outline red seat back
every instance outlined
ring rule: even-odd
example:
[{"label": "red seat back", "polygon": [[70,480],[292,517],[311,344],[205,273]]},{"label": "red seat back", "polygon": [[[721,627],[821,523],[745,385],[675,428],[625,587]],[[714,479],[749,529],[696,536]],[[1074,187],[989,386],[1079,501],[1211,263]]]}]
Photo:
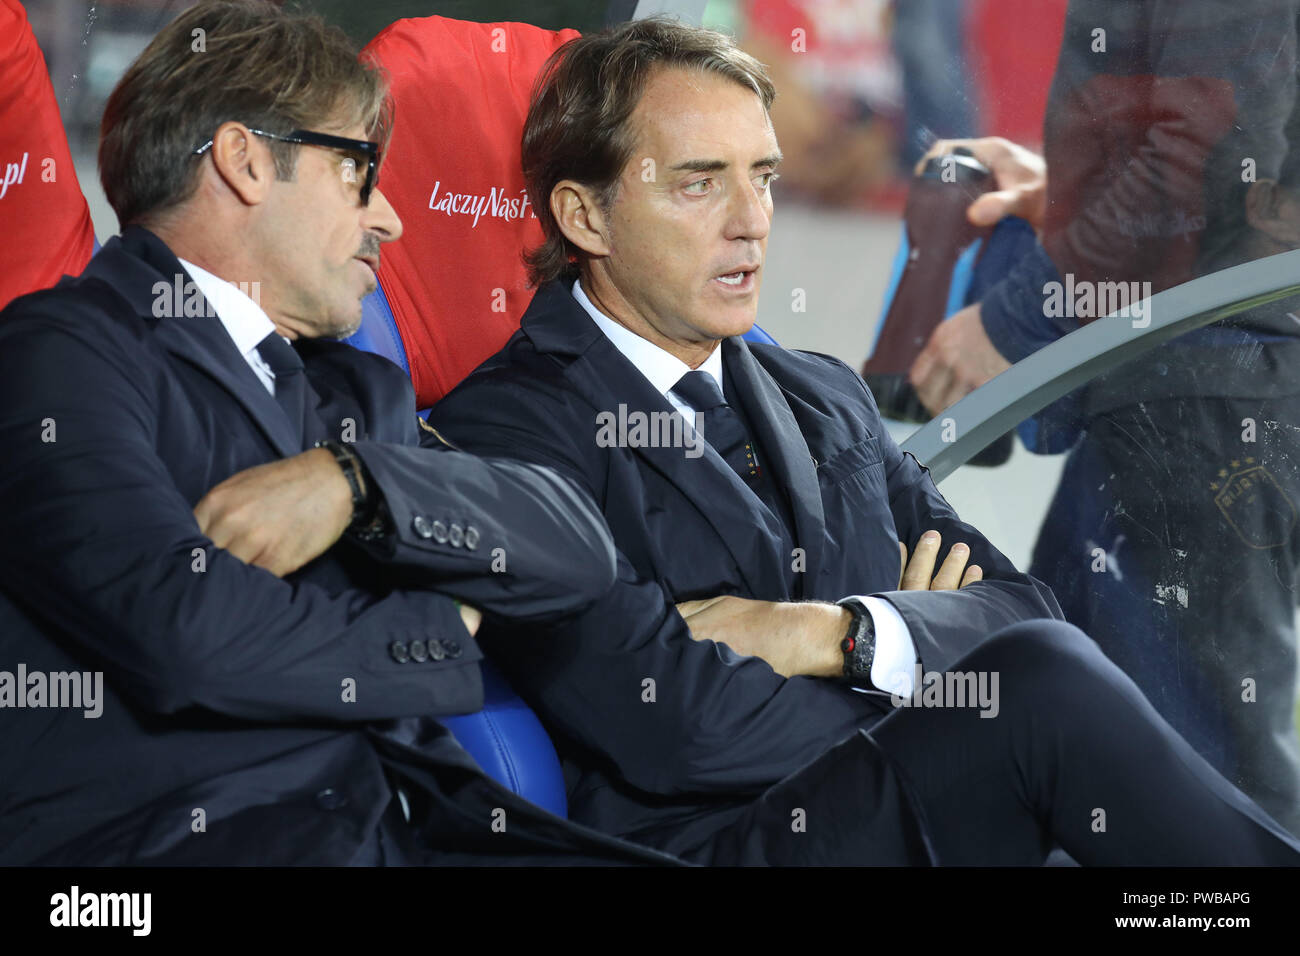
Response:
[{"label": "red seat back", "polygon": [[80,189],[45,60],[33,34],[25,12],[18,0],[0,0],[0,238],[0,309],[20,295],[55,284],[63,274],[80,274],[92,255],[95,237],[89,209]]},{"label": "red seat back", "polygon": [[525,191],[521,167],[520,141],[534,80],[551,52],[579,33],[571,30],[552,31],[517,23],[480,24],[435,17],[399,20],[379,34],[365,49],[389,74],[395,108],[395,127],[383,168],[381,188],[403,220],[404,238],[384,248],[379,276],[406,349],[419,407],[430,406],[501,346],[515,330],[532,295],[521,256],[524,249],[540,242],[543,235]]}]

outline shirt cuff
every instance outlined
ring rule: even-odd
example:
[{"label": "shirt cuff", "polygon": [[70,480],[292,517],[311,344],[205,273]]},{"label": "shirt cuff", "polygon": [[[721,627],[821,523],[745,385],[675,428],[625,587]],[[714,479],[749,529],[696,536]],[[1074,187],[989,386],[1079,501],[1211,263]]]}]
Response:
[{"label": "shirt cuff", "polygon": [[875,636],[875,646],[870,675],[872,684],[879,690],[900,696],[909,696],[913,693],[916,668],[918,657],[908,626],[897,610],[886,600],[870,596],[857,596],[871,615]]}]

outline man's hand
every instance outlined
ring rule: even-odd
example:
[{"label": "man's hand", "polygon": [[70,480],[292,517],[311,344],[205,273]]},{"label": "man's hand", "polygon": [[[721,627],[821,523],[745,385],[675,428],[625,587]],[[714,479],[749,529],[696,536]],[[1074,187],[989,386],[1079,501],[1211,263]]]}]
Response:
[{"label": "man's hand", "polygon": [[[836,605],[820,603],[769,602],[728,596],[677,603],[676,607],[695,640],[710,640],[726,645],[739,654],[761,658],[783,677],[801,676],[836,677],[843,672],[843,654],[840,645],[848,629],[852,613]],[[933,571],[942,540],[935,530],[924,533],[910,563],[905,544],[899,542],[903,569],[900,579],[899,590],[953,590],[982,579],[982,570],[976,565],[964,571],[970,552],[965,543],[954,544],[937,575]]]},{"label": "man's hand", "polygon": [[248,564],[261,567],[282,578],[328,550],[338,540],[352,518],[352,498],[350,486],[334,456],[327,449],[314,449],[283,460],[251,468],[235,474],[210,490],[193,509],[200,530],[218,546]]},{"label": "man's hand", "polygon": [[1006,216],[1017,216],[1028,221],[1036,231],[1041,231],[1045,220],[1047,173],[1044,157],[999,136],[976,139],[940,140],[934,143],[916,166],[918,175],[926,160],[932,156],[947,153],[957,146],[967,147],[974,157],[990,169],[995,178],[997,190],[983,195],[974,201],[968,209],[968,220],[976,226],[992,226]]},{"label": "man's hand", "polygon": [[1011,366],[989,340],[982,323],[979,304],[975,303],[959,311],[938,325],[909,371],[909,379],[922,403],[931,414],[936,415]]},{"label": "man's hand", "polygon": [[982,569],[976,564],[963,571],[970,556],[969,547],[960,541],[952,546],[938,573],[934,575],[934,569],[941,544],[941,536],[938,531],[931,530],[922,535],[918,543],[916,552],[909,563],[907,548],[903,542],[899,541],[901,564],[899,590],[952,590],[982,580]]},{"label": "man's hand", "polygon": [[461,618],[470,636],[474,637],[481,623],[482,617],[482,613],[478,609],[462,603],[459,608]]},{"label": "man's hand", "polygon": [[690,629],[692,639],[721,642],[739,654],[762,658],[781,676],[790,677],[798,675],[832,677],[842,674],[844,657],[839,645],[847,632],[851,616],[849,611],[832,604],[759,601],[732,596],[724,596],[680,603],[676,607]]}]

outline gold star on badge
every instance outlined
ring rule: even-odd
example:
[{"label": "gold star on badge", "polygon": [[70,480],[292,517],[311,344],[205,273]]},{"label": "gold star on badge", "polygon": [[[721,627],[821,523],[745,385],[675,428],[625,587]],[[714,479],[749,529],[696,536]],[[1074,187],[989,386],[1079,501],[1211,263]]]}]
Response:
[{"label": "gold star on badge", "polygon": [[1218,476],[1225,479],[1228,475],[1227,469],[1219,469]]},{"label": "gold star on badge", "polygon": [[1240,461],[1238,460],[1233,460],[1231,463],[1231,467],[1235,468],[1240,467]]}]

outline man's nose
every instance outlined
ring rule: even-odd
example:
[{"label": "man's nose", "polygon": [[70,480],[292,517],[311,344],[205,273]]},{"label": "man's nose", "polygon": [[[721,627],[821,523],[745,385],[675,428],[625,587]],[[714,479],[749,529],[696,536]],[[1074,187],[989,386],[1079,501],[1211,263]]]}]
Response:
[{"label": "man's nose", "polygon": [[761,240],[767,237],[770,227],[770,207],[768,201],[768,194],[747,180],[740,189],[732,191],[730,214],[728,225],[728,238],[739,238]]},{"label": "man's nose", "polygon": [[404,230],[399,216],[381,191],[376,187],[372,192],[362,223],[366,229],[377,234],[381,242],[391,242],[399,238]]}]

